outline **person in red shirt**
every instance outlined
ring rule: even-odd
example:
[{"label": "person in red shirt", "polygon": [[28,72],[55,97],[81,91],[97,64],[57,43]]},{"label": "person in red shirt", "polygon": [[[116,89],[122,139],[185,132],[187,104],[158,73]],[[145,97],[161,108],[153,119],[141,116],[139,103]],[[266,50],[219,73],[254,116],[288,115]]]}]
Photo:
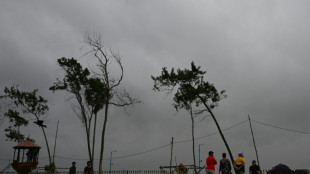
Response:
[{"label": "person in red shirt", "polygon": [[206,159],[206,167],[207,165],[206,170],[206,174],[215,174],[215,166],[217,163],[216,159],[213,157],[214,152],[213,151],[209,151],[209,155]]}]

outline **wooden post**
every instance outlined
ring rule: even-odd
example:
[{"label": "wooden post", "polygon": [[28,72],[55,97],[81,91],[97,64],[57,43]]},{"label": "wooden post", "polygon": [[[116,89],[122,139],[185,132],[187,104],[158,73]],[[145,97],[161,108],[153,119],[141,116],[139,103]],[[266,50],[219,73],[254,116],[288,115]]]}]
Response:
[{"label": "wooden post", "polygon": [[20,158],[20,149],[18,149],[17,161],[19,162]]},{"label": "wooden post", "polygon": [[58,129],[59,121],[58,119],[56,132],[55,141],[54,147],[53,158],[53,164],[54,162],[55,155],[56,145],[57,139]]},{"label": "wooden post", "polygon": [[14,151],[13,162],[15,160],[15,156],[16,150],[15,148]]},{"label": "wooden post", "polygon": [[171,168],[172,162],[173,148],[173,138],[172,136],[171,145],[171,150],[170,163],[170,174],[171,174]]},{"label": "wooden post", "polygon": [[254,136],[251,124],[250,116],[248,114],[248,117],[250,125],[251,132],[254,146],[256,154],[257,162],[260,167],[260,165],[258,155],[255,142]]},{"label": "wooden post", "polygon": [[21,163],[22,161],[23,163],[24,157],[24,150],[26,149],[23,149],[23,154]]}]

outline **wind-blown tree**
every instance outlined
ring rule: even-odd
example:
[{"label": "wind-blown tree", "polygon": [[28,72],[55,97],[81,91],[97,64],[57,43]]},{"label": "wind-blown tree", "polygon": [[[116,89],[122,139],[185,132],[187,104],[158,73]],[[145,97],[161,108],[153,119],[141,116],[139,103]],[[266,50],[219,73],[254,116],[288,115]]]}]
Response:
[{"label": "wind-blown tree", "polygon": [[12,124],[7,128],[5,130],[6,134],[5,134],[7,138],[11,141],[18,142],[22,142],[24,139],[25,141],[25,135],[21,133],[20,128],[21,126],[25,126],[26,127],[28,125],[29,121],[19,115],[21,114],[15,110],[9,109],[8,110],[5,114],[4,112],[4,117],[9,119],[9,122]]},{"label": "wind-blown tree", "polygon": [[[47,101],[41,96],[37,94],[38,90],[36,89],[31,92],[27,92],[19,90],[17,86],[12,86],[11,88],[5,87],[3,96],[0,96],[0,99],[6,99],[10,100],[9,107],[8,111],[4,115],[11,120],[9,122],[15,122],[14,125],[9,127],[5,132],[10,132],[6,136],[12,140],[21,141],[25,139],[25,137],[19,130],[19,126],[26,126],[31,117],[37,120],[35,123],[37,123],[41,129],[43,133],[47,148],[49,159],[50,164],[52,163],[51,158],[50,150],[48,142],[45,131],[45,127],[46,127],[43,123],[42,117],[47,113],[48,109]],[[24,116],[19,116],[21,112]],[[17,130],[15,129],[17,126]]]},{"label": "wind-blown tree", "polygon": [[[104,83],[98,78],[94,77],[90,77],[91,75],[90,71],[86,68],[83,68],[81,64],[77,62],[77,60],[73,58],[69,59],[64,57],[57,60],[59,65],[65,72],[65,77],[61,80],[57,79],[53,86],[50,87],[50,90],[54,91],[59,90],[63,90],[69,92],[74,97],[70,99],[75,99],[75,101],[72,105],[73,110],[80,120],[85,127],[85,130],[87,138],[87,142],[89,157],[89,159],[93,165],[96,138],[96,134],[97,116],[98,112],[103,108],[106,101],[106,87]],[[93,130],[92,135],[91,131],[92,127]],[[94,122],[92,121],[94,117]],[[92,136],[92,141],[91,138],[91,134]]]},{"label": "wind-blown tree", "polygon": [[[106,85],[105,98],[106,99],[104,107],[104,121],[102,126],[101,141],[100,157],[99,164],[99,173],[102,174],[103,170],[102,171],[103,155],[104,151],[105,139],[106,127],[109,113],[109,109],[110,105],[124,108],[128,107],[140,102],[140,101],[130,96],[130,95],[125,89],[121,90],[119,89],[124,75],[124,71],[120,55],[112,50],[106,51],[101,38],[100,34],[96,34],[92,35],[86,33],[84,37],[84,41],[86,45],[89,49],[87,53],[94,57],[98,61],[97,65],[99,72],[95,73],[97,77],[99,77],[104,83]],[[113,67],[113,71],[114,70],[119,67],[119,77],[114,77],[110,71]]]},{"label": "wind-blown tree", "polygon": [[154,83],[154,91],[165,91],[169,94],[176,89],[176,92],[173,99],[174,101],[174,105],[177,110],[181,109],[185,109],[190,112],[192,117],[192,103],[198,108],[204,108],[197,111],[198,114],[205,112],[209,113],[213,119],[223,140],[232,161],[234,160],[233,156],[227,142],[225,138],[214,114],[213,110],[218,104],[221,99],[226,98],[225,90],[218,92],[214,85],[204,80],[204,76],[206,73],[206,71],[200,71],[201,66],[196,67],[193,61],[191,64],[191,69],[185,69],[183,70],[179,69],[175,72],[173,67],[169,73],[166,67],[162,68],[161,75],[156,77],[152,76]]}]

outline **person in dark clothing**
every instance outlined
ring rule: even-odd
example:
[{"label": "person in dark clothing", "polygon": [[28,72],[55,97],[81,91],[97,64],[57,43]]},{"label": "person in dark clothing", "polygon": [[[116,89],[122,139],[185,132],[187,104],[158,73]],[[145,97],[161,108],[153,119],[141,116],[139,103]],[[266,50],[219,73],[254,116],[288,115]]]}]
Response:
[{"label": "person in dark clothing", "polygon": [[87,165],[84,169],[84,173],[82,174],[93,174],[93,169],[91,165],[91,162],[89,161],[88,160]]},{"label": "person in dark clothing", "polygon": [[256,166],[256,161],[254,160],[253,159],[252,164],[249,168],[249,170],[250,174],[261,174],[261,170],[259,166],[257,164]]},{"label": "person in dark clothing", "polygon": [[32,162],[34,159],[34,152],[35,154],[34,149],[29,149],[27,153],[26,152],[27,158],[27,162]]},{"label": "person in dark clothing", "polygon": [[76,165],[75,167],[76,163],[76,162],[73,161],[72,164],[71,168],[70,166],[69,174],[76,174]]},{"label": "person in dark clothing", "polygon": [[231,167],[232,169],[230,161],[226,158],[226,153],[223,153],[222,156],[223,157],[220,161],[219,172],[219,174],[231,174]]}]

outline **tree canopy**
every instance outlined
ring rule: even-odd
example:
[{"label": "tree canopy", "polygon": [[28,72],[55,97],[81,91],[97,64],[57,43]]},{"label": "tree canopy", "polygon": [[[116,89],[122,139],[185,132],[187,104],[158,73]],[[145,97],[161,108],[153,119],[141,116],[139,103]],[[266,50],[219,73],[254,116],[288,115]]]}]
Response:
[{"label": "tree canopy", "polygon": [[33,116],[36,121],[35,122],[41,129],[43,133],[45,139],[49,157],[50,164],[51,162],[51,158],[50,151],[47,139],[44,128],[47,127],[43,123],[43,118],[49,109],[47,104],[47,100],[41,96],[37,94],[39,89],[35,89],[31,92],[19,90],[18,87],[13,85],[9,88],[5,87],[4,91],[4,95],[0,96],[0,99],[6,99],[9,101],[8,108],[7,112],[5,112],[4,117],[9,119],[9,122],[14,124],[5,129],[6,135],[10,140],[17,141],[19,142],[25,140],[24,134],[20,131],[20,127],[28,125],[29,120],[33,120]]},{"label": "tree canopy", "polygon": [[218,106],[220,100],[227,97],[225,89],[219,92],[212,83],[210,83],[204,79],[206,72],[199,69],[202,67],[194,65],[194,62],[191,62],[191,69],[182,69],[177,68],[176,73],[173,67],[169,72],[166,67],[162,68],[161,75],[157,76],[158,77],[151,76],[154,82],[154,91],[164,91],[169,94],[176,90],[173,98],[174,102],[173,104],[176,110],[185,109],[190,111],[192,117],[192,104],[195,104],[197,111],[194,113],[199,114],[205,112],[209,113],[212,117],[217,127],[227,149],[230,155],[231,160],[233,161],[233,157],[227,142],[223,134],[215,116],[213,112],[213,109]]}]

